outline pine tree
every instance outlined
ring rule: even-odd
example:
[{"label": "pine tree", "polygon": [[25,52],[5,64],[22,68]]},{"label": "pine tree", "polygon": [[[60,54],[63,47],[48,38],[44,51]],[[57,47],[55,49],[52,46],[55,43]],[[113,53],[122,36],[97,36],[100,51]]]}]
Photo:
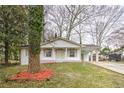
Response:
[{"label": "pine tree", "polygon": [[0,43],[1,47],[6,51],[4,51],[5,57],[5,64],[8,64],[9,56],[9,52],[11,48],[11,45],[14,43],[17,47],[17,44],[19,44],[23,42],[26,31],[25,30],[24,31],[25,27],[26,13],[24,7],[22,6],[0,6]]}]

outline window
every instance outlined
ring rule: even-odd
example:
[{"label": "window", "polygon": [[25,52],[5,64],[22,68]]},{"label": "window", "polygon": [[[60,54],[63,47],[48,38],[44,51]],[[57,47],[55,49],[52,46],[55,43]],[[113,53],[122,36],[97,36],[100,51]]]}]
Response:
[{"label": "window", "polygon": [[52,55],[52,49],[45,49],[44,51],[45,57],[51,57]]},{"label": "window", "polygon": [[69,57],[76,57],[76,49],[69,49]]}]

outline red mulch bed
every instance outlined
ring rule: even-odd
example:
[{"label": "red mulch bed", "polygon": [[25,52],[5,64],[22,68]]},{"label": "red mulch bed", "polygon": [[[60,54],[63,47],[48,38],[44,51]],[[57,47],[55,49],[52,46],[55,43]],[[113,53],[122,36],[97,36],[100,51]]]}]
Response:
[{"label": "red mulch bed", "polygon": [[18,80],[45,80],[51,78],[53,75],[53,71],[49,69],[44,69],[46,70],[42,70],[36,73],[20,72],[13,76],[8,79],[9,80],[13,80],[11,81]]}]

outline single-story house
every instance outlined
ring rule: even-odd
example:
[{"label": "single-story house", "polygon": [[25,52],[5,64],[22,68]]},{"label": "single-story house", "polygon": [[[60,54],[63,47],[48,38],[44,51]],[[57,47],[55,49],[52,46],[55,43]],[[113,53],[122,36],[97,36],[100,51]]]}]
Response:
[{"label": "single-story house", "polygon": [[[87,62],[88,61],[93,61],[93,56],[95,53],[96,57],[96,61],[98,61],[98,47],[94,45],[84,45],[84,44],[82,45],[73,41],[62,38],[57,38],[53,40],[51,40],[48,42],[42,44],[41,47],[41,51],[39,57],[40,55],[40,63],[45,63],[60,62],[82,62],[82,60]],[[28,46],[23,46],[22,45],[21,50],[20,54],[21,52],[20,60],[22,65],[24,65],[28,64],[28,58],[29,60],[28,53]]]}]

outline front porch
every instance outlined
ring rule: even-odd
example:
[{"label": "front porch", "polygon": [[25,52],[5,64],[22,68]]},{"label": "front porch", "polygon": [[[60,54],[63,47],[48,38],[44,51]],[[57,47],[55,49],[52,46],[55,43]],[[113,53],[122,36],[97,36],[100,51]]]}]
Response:
[{"label": "front porch", "polygon": [[43,48],[41,51],[40,58],[41,56],[41,63],[42,63],[51,62],[49,63],[54,62],[72,62],[77,61],[81,62],[81,52],[80,48]]}]

